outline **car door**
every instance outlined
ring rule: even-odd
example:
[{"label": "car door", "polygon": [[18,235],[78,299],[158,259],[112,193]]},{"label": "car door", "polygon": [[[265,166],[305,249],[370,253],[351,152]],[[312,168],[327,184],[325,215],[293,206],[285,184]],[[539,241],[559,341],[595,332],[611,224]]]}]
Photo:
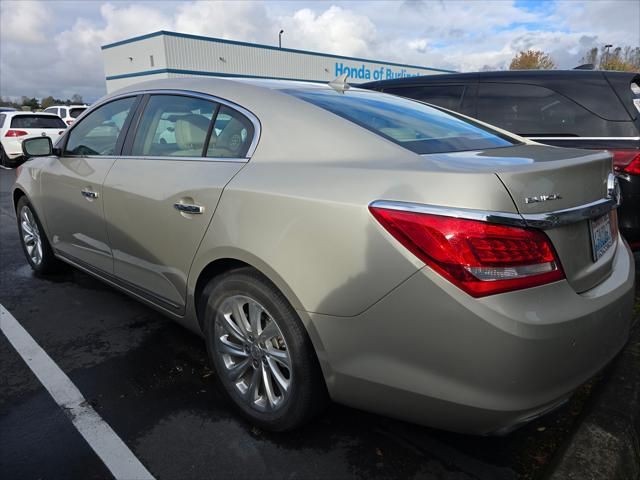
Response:
[{"label": "car door", "polygon": [[125,143],[125,155],[117,159],[104,182],[105,217],[114,257],[114,275],[135,292],[174,313],[183,313],[185,305],[187,279],[192,260],[210,222],[224,187],[246,162],[257,122],[249,119],[250,115],[210,97],[160,93],[147,96],[140,118],[135,121],[137,128],[130,132]]},{"label": "car door", "polygon": [[107,173],[114,163],[121,148],[125,133],[137,101],[136,95],[111,101],[95,109],[69,131],[62,145],[60,156],[51,158],[41,172],[41,189],[46,221],[52,245],[58,254],[81,266],[109,274],[113,273],[113,259],[104,222],[102,186]]}]

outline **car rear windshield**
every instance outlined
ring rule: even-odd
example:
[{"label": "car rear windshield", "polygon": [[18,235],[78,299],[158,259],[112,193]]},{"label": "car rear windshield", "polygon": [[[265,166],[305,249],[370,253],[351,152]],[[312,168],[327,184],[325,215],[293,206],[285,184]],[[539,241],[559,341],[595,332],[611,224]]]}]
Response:
[{"label": "car rear windshield", "polygon": [[13,117],[11,123],[11,128],[38,129],[65,129],[67,126],[61,118],[50,115],[19,115]]},{"label": "car rear windshield", "polygon": [[69,111],[69,115],[73,118],[77,118],[80,114],[86,110],[86,108],[71,108]]},{"label": "car rear windshield", "polygon": [[285,92],[344,118],[418,154],[425,154],[489,149],[511,146],[515,144],[514,140],[495,131],[458,116],[415,101],[375,92],[363,91],[349,91],[342,93],[332,90],[312,90],[292,89]]}]

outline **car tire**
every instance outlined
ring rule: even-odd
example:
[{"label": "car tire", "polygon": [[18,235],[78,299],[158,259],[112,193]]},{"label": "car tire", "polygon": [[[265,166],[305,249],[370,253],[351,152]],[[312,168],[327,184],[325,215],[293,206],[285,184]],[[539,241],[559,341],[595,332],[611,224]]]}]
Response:
[{"label": "car tire", "polygon": [[0,165],[7,168],[12,168],[11,161],[5,151],[2,145],[0,143]]},{"label": "car tire", "polygon": [[29,264],[36,273],[45,275],[55,273],[60,271],[64,268],[64,264],[59,260],[55,256],[47,238],[41,223],[33,207],[26,196],[22,196],[17,203],[16,214],[20,239],[23,251]]},{"label": "car tire", "polygon": [[199,310],[203,315],[203,326],[209,357],[217,373],[224,392],[245,418],[262,429],[273,431],[287,431],[301,426],[323,410],[327,403],[328,397],[324,380],[310,339],[297,314],[280,291],[267,279],[254,269],[247,267],[233,270],[214,278],[203,290]]}]

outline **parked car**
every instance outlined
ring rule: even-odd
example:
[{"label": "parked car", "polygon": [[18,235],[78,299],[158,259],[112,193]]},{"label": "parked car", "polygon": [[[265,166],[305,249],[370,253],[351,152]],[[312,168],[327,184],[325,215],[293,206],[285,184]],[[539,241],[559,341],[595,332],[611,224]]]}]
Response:
[{"label": "parked car", "polygon": [[364,87],[419,100],[465,114],[542,143],[563,147],[594,149],[607,149],[613,154],[614,168],[620,179],[623,201],[619,213],[620,229],[634,250],[640,247],[640,73],[625,72],[572,70],[528,71],[524,70],[424,76],[368,83]]},{"label": "parked car", "polygon": [[[482,433],[504,432],[553,409],[615,356],[628,338],[634,293],[634,261],[616,226],[617,187],[609,153],[547,147],[414,101],[372,91],[298,82],[183,78],[137,83],[101,100],[67,131],[54,149],[47,138],[26,141],[23,147],[29,159],[20,169],[13,192],[19,231],[27,261],[36,272],[47,273],[64,261],[121,289],[202,335],[222,388],[240,412],[263,429],[286,430],[300,426],[323,408],[327,397],[366,410],[455,431]],[[168,122],[174,123],[175,142],[159,142]]]},{"label": "parked car", "polygon": [[54,143],[67,127],[67,126],[60,118],[55,115],[44,113],[35,113],[15,111],[0,112],[0,164],[5,167],[15,167],[22,156],[22,143],[25,139],[40,136],[48,136]]},{"label": "parked car", "polygon": [[61,117],[65,122],[69,126],[73,124],[76,118],[84,112],[88,107],[85,105],[72,105],[68,106],[52,106],[45,109],[44,112],[51,113],[55,114]]},{"label": "parked car", "polygon": [[16,111],[16,109],[12,107],[0,107],[0,112]]}]

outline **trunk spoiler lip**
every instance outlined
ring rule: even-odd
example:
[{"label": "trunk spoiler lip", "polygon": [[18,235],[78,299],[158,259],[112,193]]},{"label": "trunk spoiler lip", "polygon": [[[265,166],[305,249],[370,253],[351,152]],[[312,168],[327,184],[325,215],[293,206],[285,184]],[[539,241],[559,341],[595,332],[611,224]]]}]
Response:
[{"label": "trunk spoiler lip", "polygon": [[526,214],[496,211],[490,211],[406,202],[402,201],[378,200],[372,202],[370,206],[378,208],[397,210],[482,221],[524,228],[549,229],[598,217],[618,207],[620,202],[612,194],[612,196],[579,206],[545,213]]}]

